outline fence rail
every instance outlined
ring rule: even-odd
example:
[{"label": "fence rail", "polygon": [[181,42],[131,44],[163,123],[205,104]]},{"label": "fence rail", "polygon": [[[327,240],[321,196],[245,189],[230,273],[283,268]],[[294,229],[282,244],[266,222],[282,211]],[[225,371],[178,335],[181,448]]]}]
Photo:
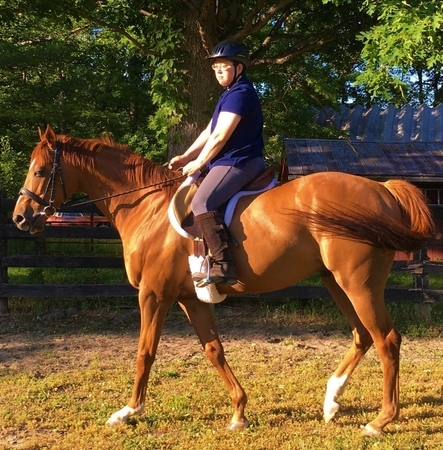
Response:
[{"label": "fence rail", "polygon": [[[10,216],[15,204],[15,199],[8,199],[0,196],[0,314],[8,311],[8,298],[19,297],[41,298],[48,297],[62,298],[71,297],[128,297],[137,295],[137,291],[128,284],[13,284],[9,283],[8,271],[10,267],[52,268],[105,268],[124,269],[123,256],[85,256],[32,254],[8,255],[8,242],[15,240],[35,241],[37,250],[46,239],[51,238],[69,239],[74,241],[78,239],[100,240],[120,240],[118,232],[110,227],[89,227],[47,226],[42,234],[30,237],[29,233],[18,230],[16,226],[11,223]],[[421,250],[412,261],[395,261],[391,272],[411,273],[411,288],[386,288],[385,293],[386,301],[421,302],[441,302],[443,298],[443,291],[428,289],[427,275],[431,273],[443,273],[443,263],[427,261],[426,250]],[[240,295],[241,297],[274,298],[330,298],[330,294],[324,286],[314,286],[296,285],[281,290],[263,294]],[[91,214],[97,212],[93,205],[84,205],[80,212]]]}]

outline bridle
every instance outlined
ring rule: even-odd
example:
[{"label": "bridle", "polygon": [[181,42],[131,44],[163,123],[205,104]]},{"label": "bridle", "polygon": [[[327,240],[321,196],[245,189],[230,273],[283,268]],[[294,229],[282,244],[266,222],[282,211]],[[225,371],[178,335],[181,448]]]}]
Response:
[{"label": "bridle", "polygon": [[[57,144],[56,146],[53,165],[48,183],[45,189],[43,196],[40,196],[24,187],[20,188],[19,194],[27,196],[40,205],[45,207],[43,211],[46,216],[52,216],[56,212],[56,208],[53,207],[55,196],[55,184],[57,176],[59,177],[61,186],[62,186],[64,195],[64,201],[67,197],[66,194],[65,185],[63,181],[60,164],[60,160],[62,149],[62,145],[61,141],[57,140]],[[45,199],[48,193],[49,191],[49,200],[48,203]]]},{"label": "bridle", "polygon": [[[62,142],[57,139],[53,165],[48,183],[42,197],[24,187],[20,188],[19,195],[25,195],[40,205],[44,207],[43,213],[48,217],[55,214],[56,210],[53,205],[55,197],[55,185],[57,174],[63,189],[64,199],[62,203],[66,202],[67,198],[65,186],[62,175],[60,163],[60,159],[62,151]],[[114,194],[91,200],[84,201],[80,201],[70,205],[70,207],[93,203],[111,198],[117,197],[144,189],[166,184],[186,177],[186,175],[181,175],[163,181],[125,191],[120,193]],[[49,192],[49,201],[44,200]]]}]

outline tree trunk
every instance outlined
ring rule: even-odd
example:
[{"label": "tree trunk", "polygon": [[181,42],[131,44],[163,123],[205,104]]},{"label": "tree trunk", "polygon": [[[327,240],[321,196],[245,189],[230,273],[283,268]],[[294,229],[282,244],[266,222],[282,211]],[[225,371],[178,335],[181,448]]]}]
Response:
[{"label": "tree trunk", "polygon": [[[199,28],[195,22],[201,18],[196,18],[194,11],[188,9],[184,10],[184,31],[183,42],[185,54],[189,55],[184,64],[184,69],[187,79],[187,84],[184,89],[189,101],[189,106],[181,121],[170,130],[170,137],[168,147],[168,159],[185,151],[189,147],[208,124],[212,114],[212,109],[221,92],[221,88],[215,78],[209,62],[206,58],[208,55],[204,49],[202,38],[199,32]],[[215,25],[210,23],[200,24],[207,31]],[[216,42],[216,34],[215,30],[204,35],[212,34],[211,41]],[[212,44],[208,42],[207,47],[211,48]]]}]

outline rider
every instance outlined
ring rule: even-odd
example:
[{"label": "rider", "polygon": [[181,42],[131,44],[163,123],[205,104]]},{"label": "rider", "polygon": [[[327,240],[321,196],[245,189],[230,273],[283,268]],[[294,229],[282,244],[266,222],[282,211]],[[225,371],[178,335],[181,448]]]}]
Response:
[{"label": "rider", "polygon": [[211,260],[209,275],[204,273],[193,274],[193,278],[200,287],[210,283],[220,283],[231,285],[237,283],[237,274],[228,245],[228,234],[222,217],[217,209],[226,202],[245,185],[265,170],[263,154],[264,143],[262,135],[263,131],[263,116],[259,98],[252,84],[246,77],[245,72],[251,62],[247,49],[241,42],[226,40],[216,45],[209,56],[217,80],[224,89],[214,110],[211,121],[186,152],[171,159],[169,167],[173,169],[183,168],[183,174],[190,176],[206,167],[210,169],[197,191],[191,205],[197,223],[211,254]]}]

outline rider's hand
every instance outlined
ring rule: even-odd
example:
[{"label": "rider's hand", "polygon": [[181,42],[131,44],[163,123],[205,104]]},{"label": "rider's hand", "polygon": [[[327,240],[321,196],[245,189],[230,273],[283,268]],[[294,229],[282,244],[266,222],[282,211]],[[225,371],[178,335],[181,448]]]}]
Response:
[{"label": "rider's hand", "polygon": [[168,167],[170,168],[168,169],[176,170],[181,168],[185,165],[187,161],[185,156],[183,155],[179,155],[174,157],[170,160]]},{"label": "rider's hand", "polygon": [[183,174],[188,176],[192,176],[193,175],[197,172],[201,170],[201,164],[196,160],[192,160],[194,161],[191,161],[183,167]]}]

